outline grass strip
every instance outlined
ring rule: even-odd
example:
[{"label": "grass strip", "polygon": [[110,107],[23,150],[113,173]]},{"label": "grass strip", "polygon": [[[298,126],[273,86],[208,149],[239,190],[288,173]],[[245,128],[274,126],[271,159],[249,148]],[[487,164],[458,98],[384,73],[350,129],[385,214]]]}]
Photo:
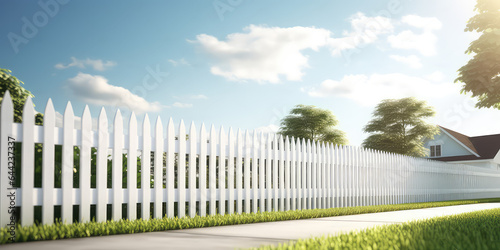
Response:
[{"label": "grass strip", "polygon": [[[433,202],[367,206],[337,208],[306,210],[286,211],[255,213],[248,213],[228,215],[218,215],[202,217],[198,216],[193,217],[152,219],[148,220],[125,220],[101,222],[94,222],[66,224],[58,222],[52,225],[42,225],[22,226],[18,224],[15,231],[15,242],[21,242],[85,237],[136,233],[160,231],[230,225],[280,221],[305,219],[349,215],[413,209],[458,205],[493,202],[500,202],[500,198],[496,199],[485,199]],[[9,243],[10,231],[7,227],[0,229],[0,244],[4,244]]]},{"label": "grass strip", "polygon": [[275,246],[264,246],[256,249],[262,250],[307,249],[418,249],[500,249],[500,208],[492,209],[422,220],[400,224],[395,224],[375,227],[371,229],[367,229],[357,232],[353,232],[336,236],[326,236],[300,240]]}]

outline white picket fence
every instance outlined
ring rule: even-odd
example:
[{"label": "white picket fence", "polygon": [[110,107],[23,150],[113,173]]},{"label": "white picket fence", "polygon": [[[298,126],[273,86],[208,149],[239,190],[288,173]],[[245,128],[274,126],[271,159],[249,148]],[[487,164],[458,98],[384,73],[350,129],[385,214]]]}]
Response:
[{"label": "white picket fence", "polygon": [[[21,206],[20,219],[22,225],[32,225],[34,221],[34,206],[42,206],[42,223],[51,225],[54,220],[54,206],[61,206],[61,217],[63,221],[72,222],[74,205],[79,205],[79,221],[90,221],[91,205],[95,205],[95,221],[106,221],[106,205],[112,204],[112,220],[122,219],[122,204],[127,204],[126,218],[134,219],[138,216],[136,206],[141,203],[141,218],[150,219],[150,203],[153,204],[153,218],[185,216],[205,215],[243,213],[373,205],[461,199],[500,197],[500,171],[462,165],[455,165],[350,146],[341,146],[254,132],[229,130],[227,134],[222,127],[217,132],[213,125],[208,133],[204,125],[198,131],[192,122],[187,134],[183,121],[176,129],[171,118],[165,132],[161,119],[157,119],[152,132],[149,117],[145,116],[142,126],[138,127],[136,118],[133,112],[128,122],[128,134],[124,134],[123,119],[120,111],[116,112],[113,123],[113,133],[108,132],[108,119],[104,109],[99,114],[97,131],[92,129],[92,118],[87,106],[81,117],[81,129],[74,129],[74,115],[70,102],[65,109],[63,127],[55,127],[55,111],[49,98],[44,113],[44,126],[34,125],[35,112],[30,97],[25,103],[22,124],[13,123],[13,104],[7,91],[1,106],[0,142],[0,226],[10,223],[9,205],[11,201],[9,194],[14,191],[16,206]],[[9,153],[9,136],[22,144],[21,187],[11,189],[9,167],[12,163]],[[43,143],[42,176],[42,188],[34,188],[34,143]],[[62,145],[61,188],[54,188],[54,145]],[[73,188],[74,161],[73,156],[74,145],[80,148],[79,188]],[[121,156],[127,153],[127,188],[122,188],[123,161]],[[112,159],[112,188],[107,188],[107,160]],[[137,156],[143,168],[141,173],[141,188],[137,188]],[[91,165],[91,148],[97,148],[97,158],[95,166]],[[91,188],[91,168],[96,172],[96,188]],[[154,181],[154,188],[142,183],[150,183],[151,177]]]}]

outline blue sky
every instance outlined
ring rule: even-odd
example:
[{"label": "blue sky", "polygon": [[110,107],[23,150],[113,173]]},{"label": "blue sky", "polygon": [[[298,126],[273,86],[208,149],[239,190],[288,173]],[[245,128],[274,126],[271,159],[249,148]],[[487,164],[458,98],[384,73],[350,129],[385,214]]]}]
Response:
[{"label": "blue sky", "polygon": [[459,94],[460,84],[453,84],[458,69],[471,57],[463,53],[478,35],[464,32],[466,22],[473,14],[474,1],[460,0],[307,1],[261,1],[233,0],[197,1],[74,1],[62,0],[18,1],[9,0],[0,2],[0,67],[10,69],[35,96],[36,111],[43,111],[47,98],[52,98],[57,112],[63,113],[67,102],[71,101],[76,115],[80,115],[88,103],[93,117],[97,117],[101,106],[105,107],[110,117],[118,107],[127,118],[133,109],[141,120],[147,112],[153,121],[159,114],[165,124],[170,116],[177,123],[182,119],[187,123],[202,124],[246,129],[275,130],[292,107],[298,104],[312,105],[332,111],[339,121],[339,128],[347,133],[350,144],[360,145],[366,136],[361,130],[371,118],[375,105],[383,99],[413,96],[426,101],[436,109],[438,115],[430,121],[468,135],[500,133],[500,111],[474,108],[474,99]]}]

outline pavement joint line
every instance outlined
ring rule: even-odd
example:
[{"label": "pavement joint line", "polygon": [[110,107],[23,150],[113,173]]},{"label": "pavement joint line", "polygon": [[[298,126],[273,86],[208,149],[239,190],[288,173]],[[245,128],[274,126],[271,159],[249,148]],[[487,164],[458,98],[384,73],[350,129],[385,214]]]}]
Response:
[{"label": "pavement joint line", "polygon": [[169,232],[167,233],[178,234],[185,234],[192,235],[205,236],[220,237],[224,238],[227,237],[238,238],[257,239],[269,240],[284,241],[288,241],[297,240],[295,239],[281,238],[277,238],[259,237],[242,236],[240,235],[236,236],[228,235],[217,234],[199,233],[194,233],[176,232]]}]

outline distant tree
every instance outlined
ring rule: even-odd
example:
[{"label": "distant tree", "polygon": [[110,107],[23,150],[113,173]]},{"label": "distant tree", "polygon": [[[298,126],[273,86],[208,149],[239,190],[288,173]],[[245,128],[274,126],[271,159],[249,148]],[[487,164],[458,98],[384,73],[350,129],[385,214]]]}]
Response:
[{"label": "distant tree", "polygon": [[[23,82],[11,75],[11,71],[7,69],[0,68],[0,108],[6,91],[9,90],[13,102],[14,108],[14,122],[18,123],[22,123],[22,114],[24,106],[26,100],[29,96],[34,97],[34,95],[29,91],[22,87]],[[40,113],[38,113],[35,118],[35,123],[39,125],[43,124],[43,115]]]},{"label": "distant tree", "polygon": [[344,132],[334,127],[338,124],[338,121],[331,111],[322,109],[309,105],[297,105],[291,110],[289,115],[282,119],[280,129],[278,133],[284,136],[313,140],[318,141],[329,142],[335,144],[347,144],[348,142]]},{"label": "distant tree", "polygon": [[500,1],[496,0],[478,0],[475,9],[478,13],[468,21],[465,31],[471,32],[475,31],[483,34],[479,38],[471,43],[465,53],[470,54],[474,53],[473,58],[464,66],[459,69],[459,75],[455,82],[465,83],[462,87],[461,93],[471,93],[473,97],[477,97],[476,107],[480,108],[485,107],[492,107],[500,109]]},{"label": "distant tree", "polygon": [[420,101],[414,98],[403,98],[401,99],[390,99],[384,100],[377,105],[373,114],[373,119],[365,126],[364,131],[372,134],[362,142],[364,147],[383,151],[412,156],[425,156],[425,149],[422,141],[423,137],[431,138],[438,133],[438,128],[434,125],[427,124],[424,119],[435,115],[433,108],[427,105],[425,101]]}]

